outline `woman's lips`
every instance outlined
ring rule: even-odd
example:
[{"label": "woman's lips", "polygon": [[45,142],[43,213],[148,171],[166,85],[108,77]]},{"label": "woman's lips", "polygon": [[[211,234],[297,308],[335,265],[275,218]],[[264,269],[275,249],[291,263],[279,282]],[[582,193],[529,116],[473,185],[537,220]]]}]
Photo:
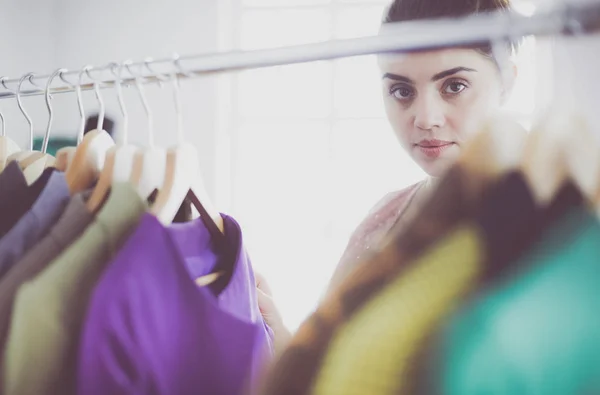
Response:
[{"label": "woman's lips", "polygon": [[424,140],[414,145],[419,150],[426,156],[433,159],[439,157],[443,152],[455,144],[449,141],[433,140]]}]

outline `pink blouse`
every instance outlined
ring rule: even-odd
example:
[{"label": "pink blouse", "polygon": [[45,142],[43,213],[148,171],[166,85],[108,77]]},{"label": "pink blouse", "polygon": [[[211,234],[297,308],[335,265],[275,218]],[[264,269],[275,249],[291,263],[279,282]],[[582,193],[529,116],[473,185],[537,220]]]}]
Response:
[{"label": "pink blouse", "polygon": [[372,208],[366,217],[360,224],[353,233],[332,278],[330,285],[330,289],[338,285],[357,265],[365,255],[381,241],[405,212],[420,187],[425,182],[421,181],[406,188],[400,191],[389,193]]}]

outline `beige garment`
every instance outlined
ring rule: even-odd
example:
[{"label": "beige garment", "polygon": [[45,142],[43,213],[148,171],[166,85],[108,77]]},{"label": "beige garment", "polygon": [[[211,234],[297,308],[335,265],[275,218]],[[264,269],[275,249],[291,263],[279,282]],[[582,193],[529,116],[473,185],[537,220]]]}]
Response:
[{"label": "beige garment", "polygon": [[403,218],[417,193],[423,186],[427,184],[427,181],[422,181],[402,190],[388,194],[373,208],[353,233],[332,278],[329,288],[330,291],[343,281],[365,257],[373,249],[378,245],[396,223]]}]

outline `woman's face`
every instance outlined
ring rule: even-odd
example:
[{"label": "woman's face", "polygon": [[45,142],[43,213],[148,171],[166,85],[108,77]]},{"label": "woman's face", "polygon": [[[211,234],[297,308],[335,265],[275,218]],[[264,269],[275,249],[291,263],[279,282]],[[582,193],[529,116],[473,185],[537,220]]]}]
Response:
[{"label": "woman's face", "polygon": [[472,49],[445,49],[436,51],[398,55],[382,55],[379,59],[382,76],[384,99],[387,116],[401,144],[422,169],[432,176],[439,176],[457,159],[464,144],[477,130],[482,121],[492,112],[499,108],[503,95],[500,73],[492,60]]}]

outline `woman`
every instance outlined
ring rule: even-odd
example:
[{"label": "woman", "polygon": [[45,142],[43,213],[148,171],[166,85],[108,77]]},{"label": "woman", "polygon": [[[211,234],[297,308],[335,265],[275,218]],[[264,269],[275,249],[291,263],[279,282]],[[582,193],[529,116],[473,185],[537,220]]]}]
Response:
[{"label": "woman", "polygon": [[[474,47],[437,49],[431,51],[407,54],[379,55],[379,61],[386,115],[402,147],[421,168],[428,174],[428,178],[403,190],[389,194],[378,203],[354,232],[332,279],[331,288],[340,283],[357,264],[362,256],[383,238],[397,222],[405,223],[416,210],[436,178],[442,175],[459,156],[464,144],[478,129],[484,119],[498,110],[509,96],[516,73],[516,67],[509,60],[513,48],[511,44],[500,48],[503,54],[493,51],[491,44]],[[386,13],[382,29],[389,23],[444,17],[460,17],[479,13],[509,10],[509,0],[395,0]]]},{"label": "woman", "polygon": [[[516,67],[509,60],[513,45],[502,46],[500,54],[488,44],[474,47],[449,48],[406,54],[379,55],[379,62],[385,107],[388,119],[402,147],[428,175],[427,179],[402,190],[387,195],[375,206],[355,231],[334,274],[330,288],[339,284],[360,261],[361,256],[380,241],[398,221],[405,222],[416,210],[436,178],[442,175],[459,156],[464,144],[478,129],[483,120],[498,110],[509,96],[516,73]],[[480,13],[509,10],[509,0],[395,0],[385,14],[382,30],[390,23],[445,17],[461,17]],[[268,303],[269,320],[277,327],[281,327],[281,321],[273,303]]]}]

